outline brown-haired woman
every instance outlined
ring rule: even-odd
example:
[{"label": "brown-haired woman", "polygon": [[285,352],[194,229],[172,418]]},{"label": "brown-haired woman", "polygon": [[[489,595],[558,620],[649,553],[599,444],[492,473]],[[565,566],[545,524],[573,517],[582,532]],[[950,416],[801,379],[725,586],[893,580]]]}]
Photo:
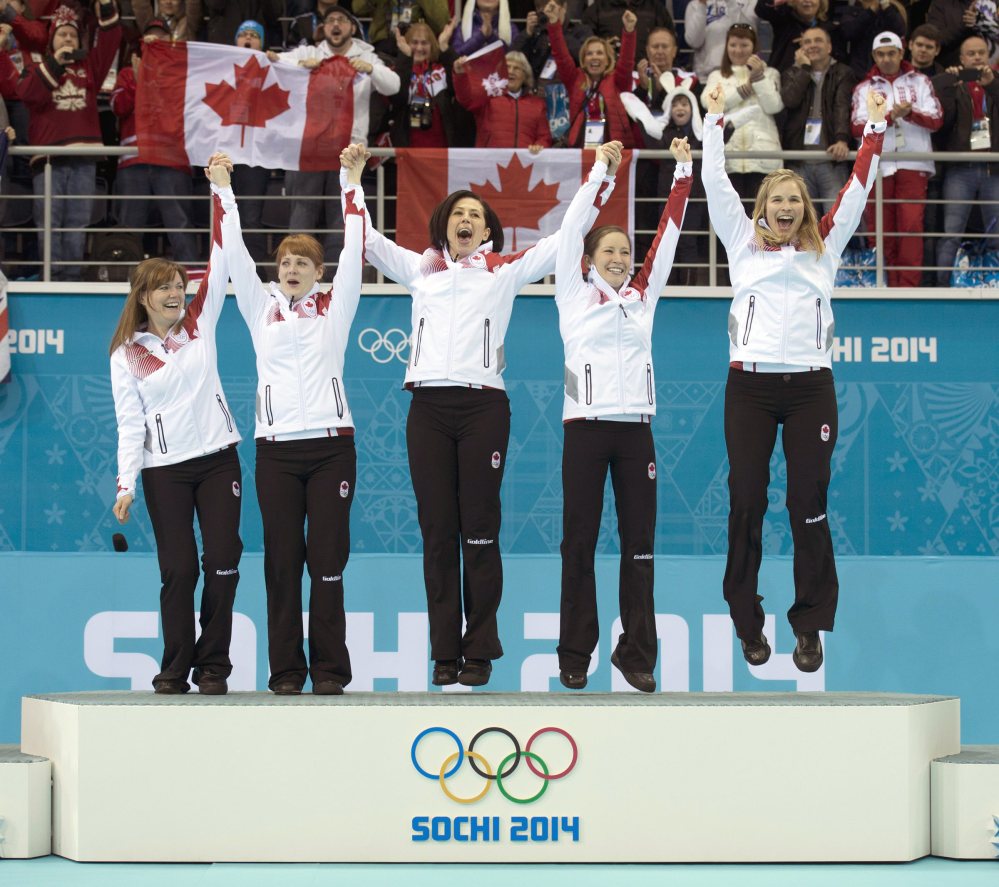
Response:
[{"label": "brown-haired woman", "polygon": [[[399,247],[368,225],[365,254],[372,265],[408,289],[413,298],[411,348],[404,384],[413,394],[407,422],[407,447],[422,536],[434,685],[482,686],[489,681],[493,660],[503,656],[496,619],[502,592],[502,565],[499,544],[501,513],[500,488],[504,472],[510,428],[510,409],[502,375],[505,366],[504,341],[516,295],[527,284],[553,272],[558,239],[555,234],[514,255],[501,256],[504,227],[492,209],[474,191],[455,191],[433,210],[429,223],[430,247],[422,254]],[[596,219],[593,211],[586,228]]]},{"label": "brown-haired woman", "polygon": [[824,662],[819,631],[832,631],[839,590],[826,505],[832,454],[837,436],[837,403],[831,366],[833,337],[832,290],[843,251],[860,222],[876,173],[886,126],[884,97],[872,92],[868,96],[869,121],[851,175],[830,212],[819,219],[801,176],[785,168],[769,173],[758,191],[752,218],[745,216],[740,199],[725,172],[723,137],[725,97],[721,83],[706,92],[707,113],[703,134],[703,179],[711,222],[727,251],[734,295],[728,320],[730,366],[725,398],[725,434],[729,465],[730,508],[724,593],[746,661],[755,666],[766,663],[772,651],[763,632],[764,613],[757,590],[762,551],[762,527],[768,504],[769,465],[780,424],[787,467],[787,506],[794,545],[795,602],[787,614],[797,642],[791,658],[800,670],[814,673]]},{"label": "brown-haired woman", "polygon": [[551,2],[544,10],[549,17],[548,34],[559,78],[566,85],[570,106],[570,122],[567,146],[594,148],[607,141],[619,141],[627,148],[635,147],[634,132],[631,121],[621,100],[622,93],[631,91],[635,61],[637,16],[627,8],[623,13],[620,55],[616,58],[609,41],[598,37],[587,38],[580,49],[578,66],[569,52],[562,30],[567,8]]},{"label": "brown-haired woman", "polygon": [[[264,531],[264,565],[268,612],[269,688],[278,695],[298,695],[310,675],[314,695],[340,695],[352,676],[346,637],[343,574],[350,552],[349,517],[356,480],[354,429],[344,383],[344,355],[360,296],[364,229],[363,196],[359,183],[364,160],[342,158],[340,179],[346,239],[331,288],[323,289],[324,257],[320,243],[307,234],[285,236],[276,252],[278,281],[263,285],[242,239],[238,209],[230,183],[231,161],[220,154],[210,168],[213,187],[225,213],[221,226],[221,242],[228,261],[238,307],[249,329],[256,356],[257,375],[255,483]],[[311,581],[308,661],[304,649],[302,579],[306,564]]]},{"label": "brown-haired woman", "polygon": [[[207,273],[192,301],[186,305],[187,274],[182,266],[162,258],[147,259],[132,270],[130,291],[111,343],[111,375],[118,430],[118,491],[113,513],[122,525],[128,521],[140,470],[145,498],[155,536],[162,583],[160,599],[164,648],[160,672],[152,682],[156,693],[187,693],[189,671],[203,694],[225,694],[232,667],[229,655],[233,607],[242,547],[239,535],[241,471],[235,448],[240,440],[218,376],[215,330],[225,297],[229,274],[221,249],[213,249]],[[193,526],[196,514],[202,532],[204,583],[200,613],[201,636],[195,643],[194,596],[199,577],[198,552]]]},{"label": "brown-haired woman", "polygon": [[[735,128],[726,148],[732,151],[780,151],[781,144],[774,116],[784,108],[780,93],[780,74],[775,68],[769,67],[756,53],[758,43],[756,31],[750,25],[736,24],[729,29],[720,69],[711,73],[701,97],[702,104],[707,107],[707,93],[717,85],[722,86],[726,121]],[[780,160],[774,158],[742,159],[726,162],[726,169],[737,192],[745,197],[756,192],[765,174],[780,167]]]},{"label": "brown-haired woman", "polygon": [[[622,631],[610,658],[631,686],[646,693],[654,691],[657,642],[653,596],[653,566],[656,514],[656,457],[650,422],[657,411],[651,346],[655,310],[672,265],[692,180],[691,152],[686,139],[673,139],[669,147],[677,164],[673,183],[651,248],[638,273],[632,278],[631,242],[625,230],[606,225],[586,233],[585,222],[593,205],[606,203],[621,159],[621,143],[612,142],[597,149],[594,167],[572,201],[561,226],[556,273],[555,298],[565,353],[564,443],[562,464],[563,506],[562,575],[558,655],[561,683],[569,689],[583,689],[599,635],[594,564],[608,470],[615,495],[621,550],[619,596]],[[588,272],[584,280],[580,275],[580,260]]]}]

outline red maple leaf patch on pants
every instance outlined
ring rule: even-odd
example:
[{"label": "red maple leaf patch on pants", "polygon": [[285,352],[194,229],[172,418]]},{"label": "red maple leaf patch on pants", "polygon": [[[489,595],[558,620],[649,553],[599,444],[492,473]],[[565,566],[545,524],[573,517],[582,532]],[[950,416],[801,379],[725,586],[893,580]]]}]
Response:
[{"label": "red maple leaf patch on pants", "polygon": [[270,68],[261,66],[253,55],[243,66],[234,65],[236,87],[225,81],[217,84],[206,84],[204,102],[219,115],[223,126],[237,125],[242,127],[240,147],[244,147],[245,127],[266,127],[267,121],[289,110],[289,92],[275,84],[263,89]]}]

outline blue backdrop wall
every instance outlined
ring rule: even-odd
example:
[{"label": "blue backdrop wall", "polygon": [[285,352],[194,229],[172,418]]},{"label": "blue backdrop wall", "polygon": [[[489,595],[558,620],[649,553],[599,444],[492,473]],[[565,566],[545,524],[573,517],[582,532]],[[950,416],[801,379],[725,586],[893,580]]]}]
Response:
[{"label": "blue backdrop wall", "polygon": [[[842,601],[837,633],[827,639],[827,666],[810,679],[795,672],[788,659],[794,641],[781,615],[768,630],[778,652],[767,672],[751,674],[740,658],[720,596],[728,505],[722,415],[727,349],[725,300],[668,299],[660,307],[654,346],[660,411],[655,421],[659,486],[656,593],[662,643],[658,675],[663,689],[877,689],[960,694],[964,702],[964,741],[999,742],[999,721],[990,674],[999,653],[996,625],[999,571],[999,352],[994,343],[999,301],[840,301],[837,305],[836,373],[841,418],[828,516],[840,559]],[[128,527],[129,555],[106,555],[118,526],[110,512],[114,494],[116,432],[105,348],[122,303],[121,295],[16,295],[11,298],[13,382],[0,388],[0,742],[17,740],[19,695],[48,690],[147,687],[158,657],[157,576],[151,528],[140,502]],[[355,322],[347,364],[348,394],[356,421],[359,473],[352,520],[353,558],[346,574],[349,637],[358,689],[427,689],[426,632],[416,512],[409,479],[403,428],[410,395],[401,390],[411,303],[403,297],[365,296]],[[507,589],[501,613],[506,656],[497,664],[494,689],[538,689],[552,685],[557,624],[561,491],[562,352],[554,305],[548,297],[519,300],[506,344],[513,422],[503,496]],[[237,606],[234,688],[267,685],[260,526],[252,483],[254,448],[250,439],[239,450],[244,470],[243,536],[246,547]],[[227,395],[244,436],[252,435],[255,376],[251,344],[234,304],[228,304],[220,326],[220,363]],[[785,469],[779,446],[773,459],[763,587],[769,611],[781,614],[791,601],[790,538],[784,505]],[[616,614],[616,529],[609,486],[600,543],[601,642],[591,687],[618,689],[607,664]]]}]

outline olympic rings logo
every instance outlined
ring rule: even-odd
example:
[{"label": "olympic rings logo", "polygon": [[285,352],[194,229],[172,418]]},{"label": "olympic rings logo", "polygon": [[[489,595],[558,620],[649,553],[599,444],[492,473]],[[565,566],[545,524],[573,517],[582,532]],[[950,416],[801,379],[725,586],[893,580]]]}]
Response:
[{"label": "olympic rings logo", "polygon": [[358,344],[363,351],[370,354],[377,363],[384,364],[390,363],[393,358],[397,359],[404,364],[408,363],[409,335],[403,330],[399,328],[388,329],[383,335],[377,328],[366,328],[359,333]]},{"label": "olympic rings logo", "polygon": [[[566,777],[575,768],[578,758],[578,749],[574,738],[564,729],[557,727],[545,727],[538,730],[530,737],[523,749],[514,734],[501,727],[494,726],[484,728],[474,735],[466,750],[456,732],[443,727],[429,727],[416,736],[411,747],[411,760],[418,773],[428,779],[438,781],[444,794],[453,801],[463,804],[471,804],[481,800],[487,795],[494,783],[501,794],[511,802],[519,804],[530,804],[540,799],[545,793],[550,782]],[[568,741],[571,751],[571,761],[561,772],[551,773],[547,764],[540,756],[530,749],[537,739],[547,733],[557,733]],[[423,768],[417,758],[417,749],[423,739],[434,732],[444,734],[453,740],[457,749],[443,760],[437,773],[433,773]],[[508,779],[518,767],[522,759],[526,761],[528,769],[542,781],[540,790],[530,797],[520,798],[511,794],[503,784],[504,779]],[[500,733],[512,742],[513,751],[502,759],[495,771],[489,761],[474,749],[477,742],[488,733]],[[469,797],[459,797],[448,788],[447,780],[456,774],[466,759],[475,773],[485,781],[483,789],[476,795]]]}]

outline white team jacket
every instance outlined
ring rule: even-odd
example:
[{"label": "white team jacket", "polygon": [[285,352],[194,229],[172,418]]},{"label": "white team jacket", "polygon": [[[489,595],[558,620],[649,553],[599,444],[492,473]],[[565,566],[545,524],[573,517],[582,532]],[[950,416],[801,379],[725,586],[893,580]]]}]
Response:
[{"label": "white team jacket", "polygon": [[[885,78],[875,66],[864,80],[855,87],[852,102],[851,124],[854,136],[860,136],[868,119],[867,94],[872,89],[886,97],[886,108],[889,125],[885,134],[883,150],[888,157],[882,165],[882,176],[892,176],[897,169],[923,171],[932,175],[935,171],[935,164],[931,161],[906,160],[893,152],[932,152],[933,148],[931,134],[939,129],[943,122],[943,111],[929,78],[916,70],[907,62],[903,62],[900,72],[892,79]],[[909,102],[912,106],[910,113],[904,118],[892,120],[891,110],[898,102]]]},{"label": "white team jacket", "polygon": [[179,330],[163,340],[151,332],[138,331],[129,342],[115,350],[110,359],[111,378],[118,429],[118,497],[134,495],[139,469],[177,464],[218,450],[241,441],[218,376],[215,332],[226,294],[228,271],[219,239],[220,209],[217,203],[212,250],[207,273],[185,311]]},{"label": "white team jacket", "polygon": [[605,178],[607,165],[598,161],[571,203],[561,226],[556,267],[555,301],[559,312],[560,330],[565,349],[565,392],[563,420],[618,415],[652,415],[656,412],[651,340],[655,310],[673,261],[692,180],[692,164],[678,164],[674,182],[652,246],[638,274],[617,292],[592,268],[586,282],[579,275],[589,211],[604,205],[613,189],[613,179]]},{"label": "white team jacket", "polygon": [[875,178],[886,124],[868,124],[852,173],[832,209],[819,222],[826,249],[821,256],[788,244],[775,250],[757,245],[752,220],[746,216],[739,197],[725,173],[722,115],[706,115],[703,140],[703,179],[711,222],[727,250],[734,295],[729,314],[730,361],[773,363],[806,367],[830,367],[834,325],[831,301],[834,280],[844,250],[860,221]]},{"label": "white team jacket", "polygon": [[[449,381],[458,384],[476,384],[504,390],[502,372],[505,367],[504,340],[516,295],[527,284],[554,272],[558,234],[548,235],[532,247],[512,255],[495,255],[489,242],[464,259],[453,262],[447,249],[428,249],[422,255],[398,246],[367,224],[366,255],[372,265],[409,290],[413,298],[410,358],[404,382]],[[585,230],[596,220],[596,209],[591,210]]]},{"label": "white team jacket", "polygon": [[331,289],[323,292],[319,284],[292,306],[275,281],[265,286],[257,276],[254,262],[243,242],[235,198],[231,188],[212,188],[219,194],[226,214],[222,224],[222,239],[239,308],[249,328],[255,351],[258,377],[255,438],[296,432],[354,428],[343,381],[343,366],[350,328],[360,297],[364,232],[363,193],[360,186],[346,185],[341,177],[344,207],[345,241]]}]

